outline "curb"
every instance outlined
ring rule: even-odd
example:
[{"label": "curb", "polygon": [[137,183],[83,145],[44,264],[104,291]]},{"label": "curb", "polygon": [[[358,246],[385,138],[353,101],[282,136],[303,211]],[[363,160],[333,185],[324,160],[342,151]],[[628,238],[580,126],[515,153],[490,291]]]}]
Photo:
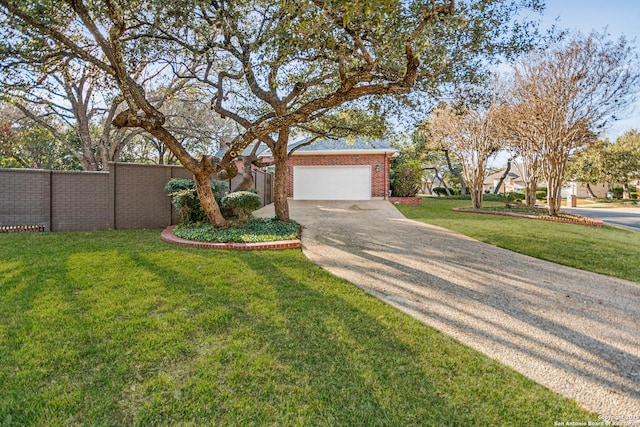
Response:
[{"label": "curb", "polygon": [[301,248],[301,242],[299,239],[295,240],[288,240],[269,242],[241,243],[224,243],[202,242],[184,239],[177,237],[172,233],[175,226],[169,226],[162,231],[160,238],[165,242],[182,246],[217,249],[244,250],[244,251],[253,250],[271,250],[290,249]]}]

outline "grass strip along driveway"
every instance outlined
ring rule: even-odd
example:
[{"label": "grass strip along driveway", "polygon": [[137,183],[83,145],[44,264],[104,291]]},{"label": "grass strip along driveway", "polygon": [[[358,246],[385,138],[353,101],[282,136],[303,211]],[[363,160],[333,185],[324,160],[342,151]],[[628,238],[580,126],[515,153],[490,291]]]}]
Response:
[{"label": "grass strip along driveway", "polygon": [[11,425],[459,425],[549,425],[563,421],[598,421],[596,416],[505,367],[414,320],[310,263],[299,250],[253,253],[175,247],[159,241],[158,230],[0,235],[0,422]]},{"label": "grass strip along driveway", "polygon": [[[511,217],[486,215],[452,211],[453,208],[468,208],[472,203],[468,200],[459,200],[443,198],[423,198],[423,206],[396,206],[407,218],[449,229],[490,244],[537,258],[588,271],[599,273],[640,283],[640,233],[605,225],[601,228],[590,227],[582,225],[550,222]],[[497,202],[484,202],[483,206],[497,206],[504,205]]]}]

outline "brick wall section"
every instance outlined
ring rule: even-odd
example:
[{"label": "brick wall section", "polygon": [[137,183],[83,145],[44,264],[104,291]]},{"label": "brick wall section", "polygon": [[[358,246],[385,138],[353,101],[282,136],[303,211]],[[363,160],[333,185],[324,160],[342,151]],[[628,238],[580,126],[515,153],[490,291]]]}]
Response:
[{"label": "brick wall section", "polygon": [[51,231],[50,205],[51,201],[50,193],[51,179],[51,172],[40,170],[12,169],[1,169],[0,178],[0,226],[33,225],[43,225],[46,231]]},{"label": "brick wall section", "polygon": [[51,231],[74,231],[114,229],[114,220],[109,187],[110,173],[104,172],[51,171],[51,194],[53,195],[51,205]]},{"label": "brick wall section", "polygon": [[[49,171],[22,169],[0,169],[0,227],[31,226],[36,225],[43,226],[46,231],[66,231],[122,229],[161,228],[178,223],[178,219],[164,187],[171,178],[193,178],[192,174],[182,166],[142,165],[126,163],[110,163],[110,172]],[[270,204],[272,179],[264,182],[260,176],[256,179],[258,192]]]},{"label": "brick wall section", "polygon": [[398,204],[409,205],[418,206],[422,205],[422,197],[390,197],[389,196],[388,201],[393,204]]},{"label": "brick wall section", "polygon": [[172,222],[171,203],[164,186],[171,178],[171,167],[158,168],[152,165],[142,165],[118,163],[111,166],[111,175],[115,189],[115,205],[114,209],[115,215],[115,228],[122,229],[163,228]]},{"label": "brick wall section", "polygon": [[[361,165],[371,165],[371,180],[372,198],[387,198],[389,187],[389,175],[390,159],[388,155],[382,154],[372,154],[368,155],[358,154],[307,155],[294,155],[290,156],[289,165],[289,169],[287,179],[287,197],[293,197],[293,168],[296,166],[338,166]],[[376,172],[376,166],[380,169]]]}]

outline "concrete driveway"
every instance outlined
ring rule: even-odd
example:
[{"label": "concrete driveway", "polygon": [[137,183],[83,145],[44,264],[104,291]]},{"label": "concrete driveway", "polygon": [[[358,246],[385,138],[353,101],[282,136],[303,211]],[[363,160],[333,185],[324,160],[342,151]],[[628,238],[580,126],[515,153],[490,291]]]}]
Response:
[{"label": "concrete driveway", "polygon": [[[640,284],[585,272],[528,257],[488,245],[444,229],[408,220],[386,201],[330,202],[292,201],[290,207],[292,217],[303,225],[302,249],[310,260],[406,313],[505,364],[543,385],[602,415],[640,416]],[[261,214],[272,215],[268,208]]]}]

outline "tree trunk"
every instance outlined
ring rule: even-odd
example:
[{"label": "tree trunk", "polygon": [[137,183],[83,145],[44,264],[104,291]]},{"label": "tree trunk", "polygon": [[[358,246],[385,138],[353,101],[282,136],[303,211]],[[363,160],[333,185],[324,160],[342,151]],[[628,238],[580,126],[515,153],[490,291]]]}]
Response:
[{"label": "tree trunk", "polygon": [[476,170],[473,171],[473,179],[470,183],[471,191],[471,195],[474,209],[478,209],[481,208],[483,200],[483,184],[485,175],[484,172],[486,168],[484,161],[480,159]]},{"label": "tree trunk", "polygon": [[482,189],[474,188],[470,190],[472,191],[471,192],[473,207],[474,209],[478,209],[482,207],[483,196]]},{"label": "tree trunk", "polygon": [[494,194],[499,194],[499,191],[510,171],[511,167],[511,159],[508,159],[506,168],[494,190]]},{"label": "tree trunk", "polygon": [[[461,185],[461,195],[466,195],[466,183],[461,174],[452,167],[452,165],[449,154],[449,150],[443,150],[446,160],[448,168],[451,174],[453,174],[459,181]],[[445,184],[445,189],[447,188]]]},{"label": "tree trunk", "polygon": [[275,164],[274,183],[274,205],[275,215],[280,221],[290,222],[289,207],[287,197],[287,191],[288,155],[287,148],[290,129],[281,129],[274,149],[272,149]]},{"label": "tree trunk", "polygon": [[197,171],[199,172],[194,172],[194,179],[199,200],[203,209],[207,214],[209,221],[214,227],[219,228],[226,227],[227,223],[221,213],[219,206],[216,201],[211,186],[210,177],[210,173]]},{"label": "tree trunk", "polygon": [[623,184],[623,199],[631,199],[631,196],[629,184],[628,182],[624,183]]},{"label": "tree trunk", "polygon": [[586,188],[592,198],[597,198],[596,194],[594,192],[591,187],[589,183],[586,183]]},{"label": "tree trunk", "polygon": [[439,174],[439,171],[435,168],[433,168],[434,172],[434,177],[441,183],[443,188],[444,188],[447,195],[451,197],[451,193],[446,183]]},{"label": "tree trunk", "polygon": [[547,179],[548,187],[547,192],[547,196],[548,210],[550,215],[557,215],[560,211],[562,198],[561,200],[561,181],[555,178]]},{"label": "tree trunk", "polygon": [[525,202],[527,207],[534,207],[535,205],[537,189],[537,180],[532,180],[526,183],[525,192]]}]

